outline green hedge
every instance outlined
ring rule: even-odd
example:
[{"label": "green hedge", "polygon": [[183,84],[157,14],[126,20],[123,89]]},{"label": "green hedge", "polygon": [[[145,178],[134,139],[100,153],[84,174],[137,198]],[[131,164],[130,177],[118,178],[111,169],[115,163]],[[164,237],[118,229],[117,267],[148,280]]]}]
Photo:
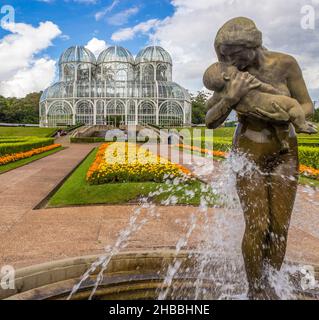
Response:
[{"label": "green hedge", "polygon": [[0,156],[2,156],[16,153],[21,152],[25,152],[33,149],[42,147],[50,145],[54,143],[54,139],[52,138],[27,137],[22,137],[24,138],[18,137],[11,137],[7,139],[4,137],[0,137]]},{"label": "green hedge", "polygon": [[71,137],[70,140],[71,143],[92,143],[105,142],[105,138],[97,137],[80,137],[82,138]]},{"label": "green hedge", "polygon": [[319,148],[313,147],[308,147],[300,146],[299,149],[299,160],[301,164],[317,169],[319,169]]},{"label": "green hedge", "polygon": [[316,137],[312,138],[298,138],[298,144],[301,146],[306,146],[319,147],[319,139]]},{"label": "green hedge", "polygon": [[[317,169],[319,169],[319,147],[317,147],[313,144],[314,145],[310,146],[299,145],[299,158],[300,164],[301,164]],[[231,150],[232,144],[231,140],[229,140],[221,138],[214,138],[213,143],[213,150],[218,151],[222,151],[227,152]],[[202,140],[201,148],[205,148],[204,140],[203,142]],[[196,146],[196,142],[194,145]]]},{"label": "green hedge", "polygon": [[[217,137],[219,138],[214,137],[213,140],[213,150],[224,151],[226,152],[230,150],[232,146],[232,139],[222,138]],[[201,140],[201,147],[202,149],[207,148],[207,147],[204,140]],[[193,145],[198,146],[199,148],[198,141],[196,144],[196,141],[193,141]],[[209,144],[211,144],[209,140]]]}]

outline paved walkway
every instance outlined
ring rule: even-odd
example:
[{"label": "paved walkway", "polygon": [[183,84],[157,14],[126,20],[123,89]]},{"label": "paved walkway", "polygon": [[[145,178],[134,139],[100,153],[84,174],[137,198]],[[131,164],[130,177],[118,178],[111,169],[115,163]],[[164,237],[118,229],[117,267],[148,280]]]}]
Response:
[{"label": "paved walkway", "polygon": [[40,201],[46,197],[71,170],[79,164],[82,160],[92,149],[94,145],[76,144],[70,146],[64,137],[55,142],[61,143],[68,148],[54,154],[0,175],[0,253],[0,260],[3,260],[5,251],[1,248],[7,245],[10,240],[6,237],[13,232],[14,227],[28,220],[32,212],[38,212],[32,210]]},{"label": "paved walkway", "polygon": [[[94,145],[71,144],[69,148],[25,166],[4,174],[0,175],[0,265],[11,264],[16,268],[33,264],[75,256],[102,253],[105,246],[114,244],[120,231],[128,225],[130,218],[138,208],[137,206],[96,206],[33,210],[34,206],[40,202],[90,151]],[[138,220],[148,219],[139,231],[131,236],[124,250],[174,248],[180,237],[186,234],[190,226],[190,220],[193,213],[199,217],[194,230],[188,242],[188,247],[197,247],[199,243],[204,242],[203,227],[207,224],[198,208],[179,206],[172,207],[155,207],[156,216],[149,218],[150,210],[144,207]],[[300,187],[292,224],[290,231],[287,258],[291,260],[303,261],[319,265],[319,193],[309,188]],[[209,209],[208,214],[214,233],[234,234],[229,244],[236,253],[240,252],[240,242],[243,225],[243,220],[240,212],[221,209]],[[203,174],[211,164],[211,160],[198,157],[189,166]],[[217,229],[212,221],[220,219]]]}]

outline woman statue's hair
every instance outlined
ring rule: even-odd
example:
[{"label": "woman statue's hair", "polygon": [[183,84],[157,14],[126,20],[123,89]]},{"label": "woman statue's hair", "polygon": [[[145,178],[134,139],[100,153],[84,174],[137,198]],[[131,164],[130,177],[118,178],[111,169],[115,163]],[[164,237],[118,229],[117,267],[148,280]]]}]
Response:
[{"label": "woman statue's hair", "polygon": [[251,19],[244,17],[238,17],[232,19],[227,22],[221,27],[217,33],[215,40],[215,49],[219,59],[220,57],[220,45],[240,45],[251,48],[256,48],[262,46],[262,34],[257,28],[255,24]]}]

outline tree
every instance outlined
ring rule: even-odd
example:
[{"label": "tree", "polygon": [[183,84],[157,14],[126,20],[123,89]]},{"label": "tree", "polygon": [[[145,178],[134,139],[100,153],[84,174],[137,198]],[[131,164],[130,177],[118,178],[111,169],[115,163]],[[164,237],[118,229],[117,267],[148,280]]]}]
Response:
[{"label": "tree", "polygon": [[192,109],[192,123],[197,124],[203,124],[205,123],[206,109],[206,101],[208,100],[209,96],[208,94],[202,91],[198,91],[197,95],[191,95]]},{"label": "tree", "polygon": [[313,121],[315,122],[319,122],[319,108],[316,108],[314,112]]},{"label": "tree", "polygon": [[35,124],[39,123],[39,103],[40,97],[42,93],[30,93],[25,97],[20,99],[16,98],[7,98],[0,96],[0,122],[13,123],[24,123]]}]

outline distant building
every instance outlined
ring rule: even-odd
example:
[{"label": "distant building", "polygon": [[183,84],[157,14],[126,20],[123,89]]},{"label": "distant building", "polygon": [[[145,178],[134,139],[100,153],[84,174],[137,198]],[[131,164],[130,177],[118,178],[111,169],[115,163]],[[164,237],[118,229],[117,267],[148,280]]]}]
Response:
[{"label": "distant building", "polygon": [[64,124],[71,125],[82,123],[86,125],[101,124],[151,124],[167,126],[178,126],[191,124],[191,105],[190,96],[184,88],[172,81],[172,59],[168,52],[158,46],[149,46],[139,52],[135,59],[127,49],[119,46],[112,46],[103,51],[97,59],[92,52],[81,46],[75,46],[66,50],[61,56],[59,62],[59,82],[46,89],[43,93],[40,100],[40,125],[52,127]]}]

